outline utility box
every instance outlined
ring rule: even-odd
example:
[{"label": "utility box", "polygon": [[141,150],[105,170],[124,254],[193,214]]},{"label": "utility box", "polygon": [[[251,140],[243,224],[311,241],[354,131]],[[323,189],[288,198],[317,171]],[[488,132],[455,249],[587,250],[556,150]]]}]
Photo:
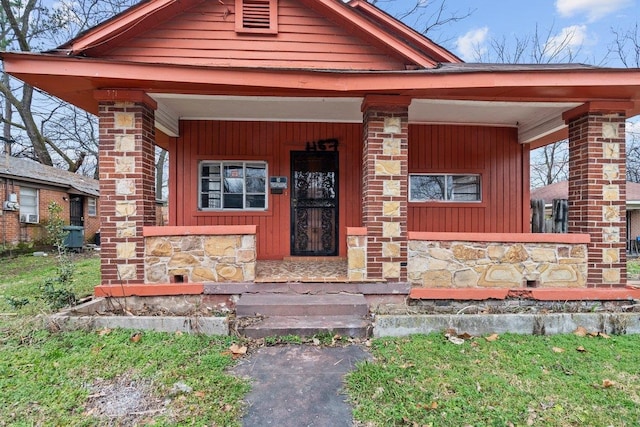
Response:
[{"label": "utility box", "polygon": [[69,249],[80,250],[83,248],[84,242],[84,228],[81,226],[66,226],[62,229],[68,233],[64,241],[64,246]]}]

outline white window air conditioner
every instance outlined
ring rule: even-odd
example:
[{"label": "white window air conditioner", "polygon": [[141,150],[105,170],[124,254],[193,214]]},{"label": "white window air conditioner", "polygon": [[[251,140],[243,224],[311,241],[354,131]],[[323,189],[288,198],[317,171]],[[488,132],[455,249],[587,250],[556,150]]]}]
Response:
[{"label": "white window air conditioner", "polygon": [[20,222],[25,223],[30,223],[35,224],[39,222],[37,214],[21,214],[20,217]]}]

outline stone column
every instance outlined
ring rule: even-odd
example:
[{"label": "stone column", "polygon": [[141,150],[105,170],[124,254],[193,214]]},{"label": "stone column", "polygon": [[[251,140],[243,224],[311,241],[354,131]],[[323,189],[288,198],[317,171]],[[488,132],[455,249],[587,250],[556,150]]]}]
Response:
[{"label": "stone column", "polygon": [[109,285],[139,283],[144,283],[144,238],[142,232],[143,226],[156,224],[154,150],[155,138],[154,115],[156,103],[143,92],[126,90],[102,90],[95,92],[95,97],[99,102],[99,116],[100,134],[99,149],[101,244],[101,263],[102,285]]},{"label": "stone column", "polygon": [[626,282],[626,176],[625,153],[625,115],[626,103],[594,103],[585,104],[564,114],[563,117],[569,126],[569,218],[568,229],[569,233],[582,233],[591,235],[591,242],[588,247],[588,272],[587,285],[593,287],[605,287],[624,286]]},{"label": "stone column", "polygon": [[406,281],[407,241],[408,153],[408,106],[411,100],[407,97],[393,96],[367,96],[363,102],[362,109],[364,117],[363,145],[363,225],[368,231],[367,246],[367,279],[383,279],[389,281]]}]

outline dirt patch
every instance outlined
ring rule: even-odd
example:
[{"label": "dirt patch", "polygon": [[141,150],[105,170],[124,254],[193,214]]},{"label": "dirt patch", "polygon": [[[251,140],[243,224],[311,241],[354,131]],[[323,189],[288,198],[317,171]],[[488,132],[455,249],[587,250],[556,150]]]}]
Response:
[{"label": "dirt patch", "polygon": [[98,379],[88,387],[90,393],[84,414],[101,419],[101,425],[116,426],[134,426],[149,423],[157,416],[165,414],[170,410],[165,406],[168,402],[154,396],[151,383],[144,380],[134,379],[129,373],[109,380]]}]

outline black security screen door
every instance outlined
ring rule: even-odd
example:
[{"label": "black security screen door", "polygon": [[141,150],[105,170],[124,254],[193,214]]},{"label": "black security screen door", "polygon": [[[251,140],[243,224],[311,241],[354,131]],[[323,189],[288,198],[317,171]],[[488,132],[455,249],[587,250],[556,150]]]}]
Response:
[{"label": "black security screen door", "polygon": [[81,196],[71,196],[70,203],[70,225],[75,226],[84,226],[84,221],[83,202],[84,198]]},{"label": "black security screen door", "polygon": [[291,152],[292,169],[291,197],[291,255],[322,256],[337,255],[338,223],[338,152]]}]

